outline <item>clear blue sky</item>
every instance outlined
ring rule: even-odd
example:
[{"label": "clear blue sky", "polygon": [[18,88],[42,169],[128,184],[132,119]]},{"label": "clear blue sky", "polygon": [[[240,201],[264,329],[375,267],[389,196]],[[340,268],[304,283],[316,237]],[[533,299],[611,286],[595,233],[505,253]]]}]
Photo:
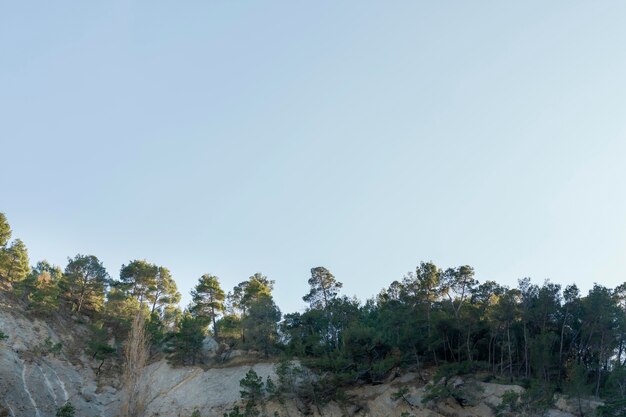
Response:
[{"label": "clear blue sky", "polygon": [[115,278],[122,263],[138,258],[169,267],[185,295],[203,272],[218,274],[227,290],[258,270],[276,281],[275,297],[283,312],[301,309],[311,266],[327,266],[344,285],[345,294],[368,298],[422,261],[432,260],[442,267],[472,264],[480,280],[494,279],[510,285],[525,276],[588,287],[595,281],[612,287],[625,281],[626,223],[626,5],[623,1],[423,2],[316,1],[56,2],[19,1],[0,4],[0,210],[6,213],[17,237],[26,241],[33,262],[45,258],[64,267],[67,257],[77,253],[96,254]]}]

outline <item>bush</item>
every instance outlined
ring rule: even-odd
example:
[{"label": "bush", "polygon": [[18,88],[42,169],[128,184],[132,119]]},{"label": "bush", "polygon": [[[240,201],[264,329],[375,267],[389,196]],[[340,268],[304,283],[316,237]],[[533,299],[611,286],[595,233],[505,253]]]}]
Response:
[{"label": "bush", "polygon": [[501,416],[506,415],[510,413],[518,412],[521,408],[520,399],[520,394],[512,390],[506,390],[503,395],[500,404],[497,408],[497,416]]},{"label": "bush", "polygon": [[483,388],[474,383],[466,384],[457,378],[458,375],[470,374],[482,369],[483,365],[479,362],[472,362],[466,361],[466,362],[446,364],[441,366],[436,372],[433,383],[426,386],[426,394],[422,400],[422,404],[432,401],[438,401],[450,398],[454,399],[459,405],[464,406],[471,405],[476,402],[475,392],[482,390]]},{"label": "bush", "polygon": [[73,405],[69,402],[66,402],[64,405],[58,408],[57,409],[55,416],[58,417],[75,417],[75,409]]}]

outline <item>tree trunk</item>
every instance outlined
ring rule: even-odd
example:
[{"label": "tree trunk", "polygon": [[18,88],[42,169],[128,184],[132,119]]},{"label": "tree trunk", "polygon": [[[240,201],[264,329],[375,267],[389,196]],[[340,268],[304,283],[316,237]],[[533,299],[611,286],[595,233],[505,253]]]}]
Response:
[{"label": "tree trunk", "polygon": [[559,355],[559,360],[558,375],[557,384],[561,385],[562,367],[562,362],[563,362],[562,358],[563,352],[564,334],[565,326],[567,321],[568,311],[566,308],[565,313],[565,314],[561,328],[560,340]]},{"label": "tree trunk", "polygon": [[524,320],[523,332],[524,334],[524,351],[525,373],[525,377],[528,378],[530,373],[530,364],[528,356],[528,345],[527,330],[526,321]]},{"label": "tree trunk", "polygon": [[599,354],[598,363],[596,382],[595,396],[599,398],[599,393],[601,378],[602,362],[602,358],[604,347],[604,332],[603,332],[601,337],[601,341]]},{"label": "tree trunk", "polygon": [[508,346],[509,364],[510,382],[514,381],[513,380],[512,369],[513,371],[512,364],[512,351],[511,347],[510,330],[510,325],[511,324],[507,323],[507,330]]},{"label": "tree trunk", "polygon": [[213,331],[215,339],[217,340],[218,336],[218,330],[216,324],[216,316],[214,307],[212,307],[212,315]]}]

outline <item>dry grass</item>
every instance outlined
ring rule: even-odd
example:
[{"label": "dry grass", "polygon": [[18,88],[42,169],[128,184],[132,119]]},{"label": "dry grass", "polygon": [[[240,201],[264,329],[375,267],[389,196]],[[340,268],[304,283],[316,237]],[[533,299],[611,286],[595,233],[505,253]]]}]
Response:
[{"label": "dry grass", "polygon": [[124,370],[122,378],[123,388],[123,397],[120,411],[121,417],[142,417],[144,414],[147,394],[146,389],[142,384],[142,375],[149,358],[149,343],[148,336],[145,332],[145,315],[140,311],[134,318],[125,349],[125,359]]}]

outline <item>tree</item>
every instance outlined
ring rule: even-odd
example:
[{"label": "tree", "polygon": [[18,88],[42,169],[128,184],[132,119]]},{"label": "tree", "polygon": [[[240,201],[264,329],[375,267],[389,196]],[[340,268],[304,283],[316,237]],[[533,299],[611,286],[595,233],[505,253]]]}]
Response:
[{"label": "tree", "polygon": [[102,317],[106,324],[112,331],[114,337],[118,339],[124,339],[130,328],[135,316],[140,309],[138,300],[130,296],[121,288],[119,281],[112,281],[110,289],[106,294],[106,301],[103,312]]},{"label": "tree", "polygon": [[4,213],[0,213],[0,279],[9,282],[18,282],[23,280],[28,274],[30,270],[29,265],[28,253],[25,244],[19,239],[15,239],[9,246],[9,241],[11,237],[12,233],[11,229]]},{"label": "tree", "polygon": [[158,267],[156,276],[152,285],[148,290],[148,297],[152,304],[151,309],[151,313],[176,305],[180,300],[181,296],[177,289],[177,286],[171,275],[170,271],[164,267]]},{"label": "tree", "polygon": [[0,249],[4,248],[8,243],[11,237],[12,232],[10,226],[8,222],[5,214],[0,212]]},{"label": "tree", "polygon": [[582,300],[583,316],[583,323],[581,334],[582,345],[581,350],[588,365],[595,372],[595,387],[594,394],[599,397],[601,383],[608,369],[608,361],[617,345],[617,334],[620,311],[617,301],[610,289],[595,283],[588,295]]},{"label": "tree", "polygon": [[240,385],[242,389],[240,393],[241,398],[246,401],[243,417],[256,417],[261,414],[257,407],[263,403],[265,392],[265,387],[262,379],[251,367],[244,379],[240,380]]},{"label": "tree", "polygon": [[202,350],[202,344],[205,336],[204,332],[205,324],[202,319],[194,317],[187,311],[183,315],[180,321],[178,331],[171,334],[166,344],[166,352],[170,361],[174,363],[188,365],[195,365]]},{"label": "tree", "polygon": [[557,383],[561,383],[563,367],[563,354],[565,343],[566,330],[573,315],[572,313],[577,309],[580,303],[580,293],[578,287],[574,284],[566,287],[563,294],[564,304],[561,309],[561,320],[559,348],[559,364],[557,379]]},{"label": "tree", "polygon": [[37,263],[25,279],[13,285],[15,293],[28,303],[28,308],[37,313],[48,314],[56,310],[59,306],[60,284],[63,277],[63,273],[60,267],[52,265],[45,260]]},{"label": "tree", "polygon": [[255,369],[250,368],[246,375],[244,379],[240,380],[240,385],[242,389],[240,392],[240,397],[253,405],[259,405],[263,399],[264,395],[264,384],[263,379],[253,370]]},{"label": "tree", "polygon": [[435,364],[437,364],[437,358],[433,344],[432,317],[433,307],[442,294],[442,280],[443,272],[436,265],[431,262],[421,262],[414,274],[410,273],[404,278],[403,282],[398,291],[400,299],[407,303],[411,304],[419,317],[426,316],[426,323],[427,339]]},{"label": "tree", "polygon": [[122,288],[131,296],[135,298],[139,301],[140,307],[150,302],[151,298],[156,302],[156,297],[152,296],[157,287],[157,278],[159,274],[159,267],[144,260],[133,260],[127,265],[122,265],[120,273],[120,279]]},{"label": "tree", "polygon": [[265,276],[258,272],[253,275],[247,281],[240,283],[238,287],[242,288],[241,302],[240,303],[243,308],[245,316],[245,309],[258,300],[265,296],[270,296],[272,291],[273,291],[274,281],[269,279]]},{"label": "tree", "polygon": [[[264,297],[270,296],[273,289],[274,281],[269,279],[260,273],[256,273],[246,281],[239,283],[228,296],[229,302],[235,310],[239,310],[242,323],[248,315],[247,311],[252,304]],[[244,343],[246,339],[246,333],[245,326],[242,326],[241,338]]]},{"label": "tree", "polygon": [[311,277],[308,281],[311,288],[308,294],[303,297],[303,300],[309,304],[311,308],[326,309],[328,305],[338,294],[343,285],[342,283],[337,281],[333,275],[329,270],[323,267],[316,267],[311,269]]},{"label": "tree", "polygon": [[220,340],[225,341],[232,346],[235,346],[236,341],[240,339],[242,331],[242,318],[234,314],[225,314],[216,322],[216,326],[219,330]]},{"label": "tree", "polygon": [[[508,363],[509,379],[513,381],[513,347],[511,333],[511,327],[519,315],[519,307],[521,295],[519,289],[507,289],[499,299],[494,311],[494,315],[502,331],[502,339],[500,361],[500,373],[504,374],[504,354],[507,354]],[[506,351],[504,347],[506,341]]]},{"label": "tree", "polygon": [[218,315],[224,311],[224,306],[225,294],[221,287],[217,277],[209,274],[205,274],[200,277],[198,282],[191,294],[193,306],[191,308],[191,312],[198,317],[202,317],[212,322],[214,336],[218,338],[218,329],[216,322]]},{"label": "tree", "polygon": [[79,312],[86,308],[94,311],[98,311],[103,307],[106,284],[109,282],[109,276],[105,268],[96,256],[90,255],[82,255],[78,254],[72,259],[68,259],[68,264],[65,269],[65,274],[64,285],[68,299],[72,302],[74,311]]},{"label": "tree", "polygon": [[277,340],[277,323],[280,321],[281,313],[271,296],[262,296],[257,300],[250,304],[247,315],[243,319],[243,326],[246,337],[245,341],[248,347],[261,351],[267,357],[273,349],[274,344]]},{"label": "tree", "polygon": [[96,375],[99,374],[106,360],[113,357],[116,353],[116,349],[108,343],[109,336],[107,328],[103,326],[101,322],[91,326],[90,325],[91,335],[87,343],[87,353],[91,355],[92,359],[100,361],[100,363],[96,371]]},{"label": "tree", "polygon": [[19,239],[15,239],[8,247],[0,252],[0,277],[6,281],[11,282],[18,282],[23,280],[28,274],[30,270],[29,264],[28,253],[25,244]]},{"label": "tree", "polygon": [[44,270],[35,277],[33,287],[28,297],[29,307],[32,311],[42,314],[50,314],[58,309],[60,290],[58,283],[59,278],[55,278],[54,275],[49,272]]}]

